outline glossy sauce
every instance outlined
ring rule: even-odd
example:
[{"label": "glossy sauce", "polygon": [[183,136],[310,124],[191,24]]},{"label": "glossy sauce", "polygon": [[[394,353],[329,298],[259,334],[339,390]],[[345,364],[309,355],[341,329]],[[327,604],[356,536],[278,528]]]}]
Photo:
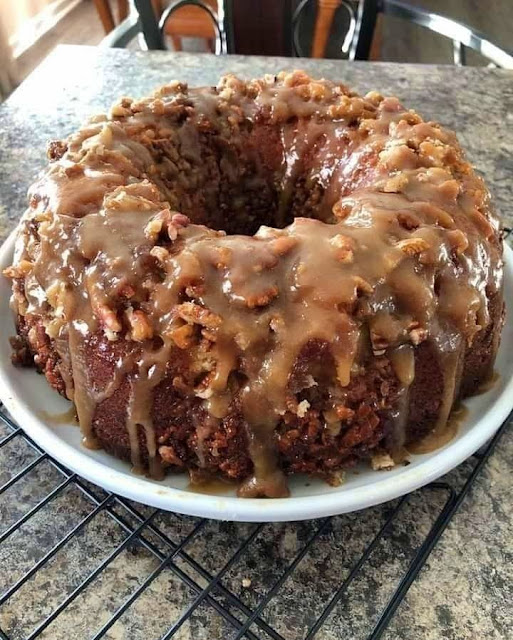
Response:
[{"label": "glossy sauce", "polygon": [[444,446],[454,439],[457,434],[459,429],[468,415],[468,410],[464,405],[460,404],[457,408],[453,409],[448,419],[444,425],[435,429],[419,442],[415,443],[411,443],[407,445],[408,452],[414,454],[424,454],[431,453]]},{"label": "glossy sauce", "polygon": [[44,410],[38,410],[37,415],[40,419],[46,423],[51,426],[57,426],[61,425],[78,424],[76,410],[74,406],[71,406],[68,410],[62,413],[54,413],[48,412]]},{"label": "glossy sauce", "polygon": [[228,481],[221,478],[214,478],[201,482],[190,482],[187,486],[185,490],[190,492],[208,495],[223,495],[227,493],[230,493],[237,489],[238,483]]}]

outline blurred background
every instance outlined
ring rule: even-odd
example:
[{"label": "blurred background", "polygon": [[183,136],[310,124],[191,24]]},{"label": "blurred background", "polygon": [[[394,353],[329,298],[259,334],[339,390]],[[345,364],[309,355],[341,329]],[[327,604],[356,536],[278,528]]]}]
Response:
[{"label": "blurred background", "polygon": [[[138,29],[142,29],[138,11],[144,5],[152,11],[157,23],[170,3],[163,0],[131,1],[125,0],[3,0],[0,4],[0,99],[5,98],[58,44],[121,46],[116,39],[121,33],[122,44],[132,49],[147,49],[147,38],[122,36],[124,27],[133,29],[138,19]],[[443,18],[448,18],[464,24],[505,51],[510,46],[513,23],[513,0],[410,0],[397,4],[420,10],[416,20],[405,19],[400,10],[387,11],[387,0],[367,2],[372,12],[372,40],[363,57],[374,60],[427,63],[446,63],[461,62],[478,65],[490,64],[490,60],[469,49],[465,60],[458,59],[459,52],[451,39],[434,31],[445,29]],[[343,58],[351,57],[351,38],[355,39],[359,13],[367,0],[230,0],[230,27],[233,31],[230,52],[269,55],[299,55],[316,57]],[[198,52],[216,52],[216,32],[209,12],[194,0],[174,10],[163,26],[162,48]],[[220,22],[226,23],[226,3],[221,0],[202,0]],[[450,23],[448,28],[458,36],[458,26]],[[433,24],[432,13],[443,19]]]}]

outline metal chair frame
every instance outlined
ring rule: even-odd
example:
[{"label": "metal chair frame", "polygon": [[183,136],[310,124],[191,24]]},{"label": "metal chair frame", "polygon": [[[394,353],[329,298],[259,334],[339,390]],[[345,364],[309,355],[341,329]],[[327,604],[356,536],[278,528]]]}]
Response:
[{"label": "metal chair frame", "polygon": [[[364,0],[359,3],[356,12],[353,3],[343,0],[342,5],[349,15],[350,24],[342,46],[342,52],[347,53],[350,60],[367,60],[375,30],[377,18],[380,13],[407,20],[453,40],[453,60],[456,65],[466,65],[466,49],[473,49],[489,60],[495,66],[513,69],[513,52],[498,47],[483,33],[473,29],[461,22],[410,5],[400,0]],[[211,7],[202,0],[174,0],[166,9],[157,23],[150,0],[133,0],[136,9],[102,41],[102,46],[113,47],[125,47],[138,32],[142,32],[148,49],[166,50],[164,36],[165,24],[177,10],[186,5],[194,5],[206,11],[212,20],[216,34],[216,54],[234,53],[233,14],[233,0],[221,0],[218,12],[213,11]],[[311,0],[301,0],[293,14],[291,21],[294,53],[298,56],[304,56],[299,40],[298,32],[305,8]]]},{"label": "metal chair frame", "polygon": [[217,13],[207,4],[201,0],[175,0],[166,8],[158,23],[150,0],[133,0],[134,9],[130,12],[129,16],[101,41],[101,46],[123,48],[139,33],[143,34],[146,45],[150,50],[166,50],[164,36],[166,23],[178,9],[187,5],[195,6],[206,12],[211,19],[216,33],[215,46],[215,53],[219,55],[233,52],[233,34],[230,28],[232,13],[232,0],[225,0],[218,3],[219,9]]},{"label": "metal chair frame", "polygon": [[[349,25],[340,50],[345,54],[349,53],[350,48],[354,38],[357,25],[357,13],[355,9],[356,1],[351,2],[343,0],[341,6],[348,14],[349,18]],[[292,18],[293,42],[294,54],[299,57],[309,57],[303,50],[299,40],[299,30],[304,11],[311,0],[301,0],[294,12]]]},{"label": "metal chair frame", "polygon": [[365,0],[359,4],[355,35],[349,53],[349,60],[367,60],[375,30],[377,17],[379,13],[407,20],[453,40],[453,60],[456,65],[466,65],[466,48],[473,49],[498,67],[513,68],[513,52],[502,49],[493,43],[486,34],[473,29],[461,22],[419,8],[399,0]]}]

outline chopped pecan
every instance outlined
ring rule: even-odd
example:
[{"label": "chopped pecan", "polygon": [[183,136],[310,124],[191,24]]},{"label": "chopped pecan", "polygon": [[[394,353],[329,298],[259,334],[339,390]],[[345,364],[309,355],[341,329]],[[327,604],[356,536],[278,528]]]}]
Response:
[{"label": "chopped pecan", "polygon": [[[207,328],[203,328],[201,331],[202,337],[211,342],[216,342],[217,340],[217,334],[213,331]],[[191,325],[187,325],[185,326],[189,326]]]},{"label": "chopped pecan", "polygon": [[389,178],[385,183],[382,190],[386,193],[401,193],[408,183],[408,177],[403,173],[399,173],[394,176]]},{"label": "chopped pecan", "polygon": [[354,410],[351,409],[342,405],[337,405],[335,408],[335,412],[338,418],[343,421],[351,424],[355,414]]},{"label": "chopped pecan", "polygon": [[62,158],[62,156],[66,153],[68,149],[68,144],[60,140],[50,141],[47,147],[47,155],[50,161],[56,161]]},{"label": "chopped pecan", "polygon": [[281,256],[286,254],[290,252],[298,243],[298,239],[291,236],[281,236],[273,240],[270,244],[271,248],[274,253]]},{"label": "chopped pecan", "polygon": [[55,318],[48,322],[45,327],[45,331],[50,338],[56,338],[60,335],[61,329],[67,324],[63,318]]},{"label": "chopped pecan", "polygon": [[278,286],[274,285],[259,293],[253,294],[246,298],[245,299],[245,303],[247,307],[251,309],[257,307],[262,307],[267,305],[274,299],[278,296],[279,292]]},{"label": "chopped pecan", "polygon": [[9,266],[3,270],[3,275],[11,279],[18,278],[22,278],[26,276],[31,271],[33,267],[33,263],[27,260],[23,259],[17,264]]},{"label": "chopped pecan", "polygon": [[47,299],[52,308],[56,311],[57,315],[62,314],[64,310],[66,291],[66,285],[63,281],[56,281],[50,285],[46,291]]},{"label": "chopped pecan", "polygon": [[178,348],[182,349],[186,349],[193,345],[194,337],[194,330],[193,326],[189,324],[182,325],[184,326],[176,328],[169,332],[170,336]]},{"label": "chopped pecan", "polygon": [[382,102],[384,98],[381,94],[376,91],[370,91],[365,95],[365,99],[367,100],[376,106],[381,102]]},{"label": "chopped pecan", "polygon": [[282,72],[278,74],[278,78],[282,80],[284,87],[295,87],[311,83],[311,80],[304,70],[295,70],[291,72]]},{"label": "chopped pecan", "polygon": [[115,333],[120,332],[122,327],[120,322],[115,311],[111,308],[104,304],[99,304],[95,310],[96,314],[105,328],[110,331]]},{"label": "chopped pecan", "polygon": [[228,247],[220,246],[215,248],[214,266],[218,269],[222,269],[227,267],[230,265],[232,257],[232,250]]},{"label": "chopped pecan", "polygon": [[332,210],[333,213],[338,220],[342,220],[346,218],[350,215],[352,208],[350,204],[339,201],[333,205]]},{"label": "chopped pecan", "polygon": [[186,302],[176,306],[177,315],[187,322],[193,324],[198,324],[213,329],[220,327],[222,323],[222,318],[208,309],[205,308],[192,302]]},{"label": "chopped pecan", "polygon": [[469,244],[468,238],[464,232],[458,229],[448,231],[447,237],[452,249],[457,255],[461,254],[468,248]]},{"label": "chopped pecan", "polygon": [[125,107],[120,104],[116,104],[111,107],[111,108],[109,112],[109,116],[112,118],[123,118],[131,115],[131,111],[130,109]]},{"label": "chopped pecan", "polygon": [[395,465],[395,463],[391,456],[385,451],[375,451],[371,456],[371,466],[373,470],[388,470],[392,469]]},{"label": "chopped pecan", "polygon": [[187,226],[190,222],[189,217],[177,212],[172,212],[168,207],[158,212],[147,224],[145,230],[145,236],[149,238],[152,242],[156,242],[160,233],[165,229],[170,240],[173,241],[178,237],[179,230]]},{"label": "chopped pecan", "polygon": [[487,239],[493,237],[494,233],[494,229],[492,225],[486,217],[478,210],[474,210],[471,214],[472,219],[476,225],[483,233]]},{"label": "chopped pecan", "polygon": [[144,230],[144,235],[155,243],[161,231],[163,226],[163,220],[156,218],[152,218],[147,224]]},{"label": "chopped pecan", "polygon": [[163,247],[157,246],[155,246],[151,249],[150,254],[160,262],[165,264],[165,262],[169,256],[169,252]]},{"label": "chopped pecan", "polygon": [[383,166],[390,171],[401,171],[405,169],[415,169],[418,165],[417,157],[414,151],[400,140],[390,140],[389,144],[379,154],[379,165]]},{"label": "chopped pecan", "polygon": [[444,228],[454,228],[454,221],[451,215],[443,209],[431,203],[425,202],[420,203],[416,203],[416,208],[421,214],[426,216]]},{"label": "chopped pecan", "polygon": [[428,335],[427,329],[421,327],[417,327],[412,329],[409,333],[410,339],[412,343],[416,346],[422,342],[427,339]]},{"label": "chopped pecan", "polygon": [[423,252],[430,248],[430,245],[423,238],[417,237],[412,237],[407,239],[399,241],[396,245],[402,252],[409,256],[413,256]]},{"label": "chopped pecan", "polygon": [[331,472],[326,479],[326,481],[330,486],[335,487],[341,486],[345,482],[346,478],[346,472],[343,470],[336,470]]},{"label": "chopped pecan", "polygon": [[126,316],[131,329],[131,336],[134,341],[142,342],[153,337],[153,329],[147,316],[143,311],[130,308],[126,310]]},{"label": "chopped pecan", "polygon": [[296,415],[301,418],[305,417],[310,407],[310,403],[305,399],[304,398],[297,406],[296,411]]},{"label": "chopped pecan", "polygon": [[421,221],[419,217],[410,211],[402,211],[397,214],[397,219],[400,225],[404,228],[408,230],[412,230],[417,228],[421,225]]},{"label": "chopped pecan", "polygon": [[171,446],[160,446],[158,451],[163,461],[168,464],[181,467],[185,465],[176,453],[174,448]]},{"label": "chopped pecan", "polygon": [[438,186],[438,193],[444,196],[451,201],[455,202],[459,194],[460,186],[458,182],[453,179],[451,179],[444,182]]},{"label": "chopped pecan", "polygon": [[335,255],[338,261],[347,264],[352,263],[354,259],[354,250],[355,242],[351,237],[341,234],[337,234],[330,239],[330,243],[335,249]]}]

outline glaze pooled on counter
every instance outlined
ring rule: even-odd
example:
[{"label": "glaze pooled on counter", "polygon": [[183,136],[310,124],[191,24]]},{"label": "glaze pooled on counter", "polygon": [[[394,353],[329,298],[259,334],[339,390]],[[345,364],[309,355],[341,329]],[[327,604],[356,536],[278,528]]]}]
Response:
[{"label": "glaze pooled on counter", "polygon": [[207,478],[214,472],[241,481],[240,496],[287,496],[286,473],[304,471],[336,482],[342,469],[368,457],[376,468],[392,466],[405,446],[416,447],[427,436],[441,439],[454,403],[479,385],[492,368],[502,323],[502,252],[499,223],[490,208],[488,191],[464,158],[454,135],[373,91],[362,98],[343,86],[294,72],[247,82],[226,75],[215,88],[191,89],[177,82],[138,102],[124,97],[106,116],[98,116],[66,141],[49,145],[50,166],[30,190],[30,206],[21,223],[13,266],[6,271],[13,280],[13,304],[20,334],[17,353],[29,354],[55,387],[74,402],[87,447],[103,446],[159,478],[166,467],[188,469]]}]

